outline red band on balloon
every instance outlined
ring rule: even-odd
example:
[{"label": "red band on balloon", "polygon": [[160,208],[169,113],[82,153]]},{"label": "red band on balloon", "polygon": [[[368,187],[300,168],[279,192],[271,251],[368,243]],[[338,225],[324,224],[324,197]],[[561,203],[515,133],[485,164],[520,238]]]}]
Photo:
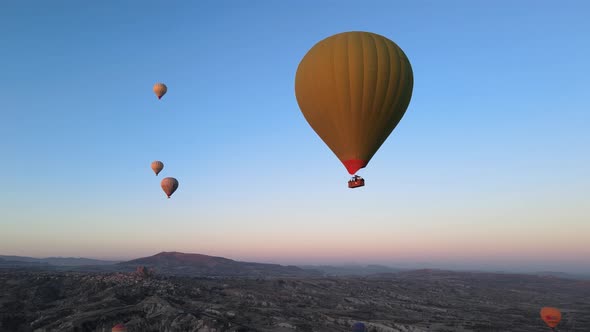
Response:
[{"label": "red band on balloon", "polygon": [[364,160],[352,159],[353,160],[349,160],[343,161],[344,166],[345,166],[350,174],[353,175],[360,169],[365,167],[366,166],[368,162]]}]

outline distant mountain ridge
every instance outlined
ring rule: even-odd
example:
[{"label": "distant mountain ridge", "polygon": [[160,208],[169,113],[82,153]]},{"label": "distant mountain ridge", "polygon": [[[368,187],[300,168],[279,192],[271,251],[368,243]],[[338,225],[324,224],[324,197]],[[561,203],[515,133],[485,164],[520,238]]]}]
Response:
[{"label": "distant mountain ridge", "polygon": [[[479,270],[423,268],[398,268],[382,265],[362,265],[358,264],[336,265],[301,265],[297,266],[236,261],[228,258],[189,253],[173,252],[162,252],[152,256],[134,259],[129,261],[110,261],[78,257],[59,257],[37,258],[22,256],[0,255],[0,269],[29,269],[63,271],[92,272],[133,272],[139,265],[154,268],[159,274],[197,276],[319,276],[338,277],[357,276],[361,277],[414,272],[424,274],[438,273],[442,271],[468,272],[475,273],[489,273],[490,271]],[[520,274],[541,276],[547,278],[558,278],[590,280],[590,274],[578,274],[550,271],[531,272],[495,271],[500,274]]]},{"label": "distant mountain ridge", "polygon": [[223,257],[210,256],[201,254],[174,252],[161,252],[155,255],[118,263],[120,265],[157,265],[169,267],[192,265],[197,265],[211,267],[229,265],[237,262]]},{"label": "distant mountain ridge", "polygon": [[21,256],[16,256],[0,255],[0,259],[3,259],[4,261],[17,262],[35,263],[42,264],[46,264],[54,266],[77,266],[100,265],[112,265],[117,263],[120,261],[110,261],[94,259],[87,258],[65,257],[57,257],[37,258]]},{"label": "distant mountain ridge", "polygon": [[42,263],[37,261],[18,261],[10,259],[2,258],[0,258],[0,267],[7,268],[29,267],[49,267],[50,265],[46,263]]},{"label": "distant mountain ridge", "polygon": [[321,275],[316,271],[311,271],[302,269],[296,266],[285,266],[277,264],[271,264],[235,261],[227,258],[195,254],[175,252],[162,252],[155,255],[147,257],[135,259],[130,261],[118,263],[117,266],[129,268],[136,268],[139,266],[143,266],[155,269],[158,274],[185,275],[229,276],[300,276]]},{"label": "distant mountain ridge", "polygon": [[371,265],[340,265],[336,266],[326,265],[302,265],[298,267],[308,270],[316,270],[322,272],[326,276],[365,276],[373,274],[386,273],[396,273],[406,270],[380,265],[373,264]]}]

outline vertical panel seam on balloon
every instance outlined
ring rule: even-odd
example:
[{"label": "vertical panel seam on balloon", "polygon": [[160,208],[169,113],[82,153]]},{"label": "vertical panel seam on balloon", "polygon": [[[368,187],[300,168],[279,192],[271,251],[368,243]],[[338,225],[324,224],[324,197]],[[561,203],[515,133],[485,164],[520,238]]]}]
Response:
[{"label": "vertical panel seam on balloon", "polygon": [[[333,44],[329,48],[331,56],[331,60],[332,70],[331,69],[333,83],[333,87],[335,90],[332,95],[334,99],[337,104],[336,107],[336,111],[341,110],[342,106],[338,97],[339,88],[338,85],[338,81],[336,77],[336,65],[334,47],[335,43],[337,45],[334,41],[329,41]],[[330,121],[335,129],[335,135],[337,138],[336,142],[342,142],[342,128],[338,120],[338,116],[334,116],[334,114],[330,114]],[[333,151],[336,155],[339,160],[339,157],[336,152],[340,152],[339,146],[335,146],[337,147],[337,151]]]}]

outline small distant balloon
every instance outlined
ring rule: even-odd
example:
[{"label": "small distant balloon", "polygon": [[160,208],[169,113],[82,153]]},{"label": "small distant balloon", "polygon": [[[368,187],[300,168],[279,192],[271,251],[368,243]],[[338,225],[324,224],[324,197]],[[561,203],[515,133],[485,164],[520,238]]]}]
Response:
[{"label": "small distant balloon", "polygon": [[119,324],[115,325],[112,329],[112,332],[127,332],[127,327],[126,329],[125,325],[121,324]]},{"label": "small distant balloon", "polygon": [[160,99],[165,95],[167,91],[167,87],[165,84],[161,83],[156,83],[153,88],[153,90],[157,97]]},{"label": "small distant balloon", "polygon": [[176,191],[179,185],[178,180],[172,177],[165,177],[161,182],[161,186],[163,190],[166,194],[168,198]]},{"label": "small distant balloon", "polygon": [[361,322],[357,322],[353,324],[352,328],[352,332],[366,332],[367,330],[365,324]]},{"label": "small distant balloon", "polygon": [[153,161],[151,164],[151,168],[154,172],[156,175],[156,176],[163,170],[164,166],[163,162],[159,161]]},{"label": "small distant balloon", "polygon": [[553,329],[554,328],[558,325],[562,318],[560,310],[556,308],[552,307],[543,307],[540,312],[540,315],[542,319],[549,327]]}]

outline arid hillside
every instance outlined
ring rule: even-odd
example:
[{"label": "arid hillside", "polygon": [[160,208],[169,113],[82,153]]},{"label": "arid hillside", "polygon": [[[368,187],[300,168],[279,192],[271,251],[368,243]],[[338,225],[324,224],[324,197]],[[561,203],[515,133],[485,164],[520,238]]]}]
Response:
[{"label": "arid hillside", "polygon": [[139,268],[135,273],[94,273],[14,270],[0,270],[0,331],[109,331],[116,323],[124,323],[130,331],[341,331],[350,331],[354,322],[363,321],[371,331],[514,331],[549,332],[539,317],[539,307],[546,305],[561,307],[564,317],[559,331],[590,332],[590,282],[537,276],[479,273],[466,273],[424,270],[360,277],[284,277],[264,278],[220,277],[213,278],[166,276],[152,274],[151,270]]}]

